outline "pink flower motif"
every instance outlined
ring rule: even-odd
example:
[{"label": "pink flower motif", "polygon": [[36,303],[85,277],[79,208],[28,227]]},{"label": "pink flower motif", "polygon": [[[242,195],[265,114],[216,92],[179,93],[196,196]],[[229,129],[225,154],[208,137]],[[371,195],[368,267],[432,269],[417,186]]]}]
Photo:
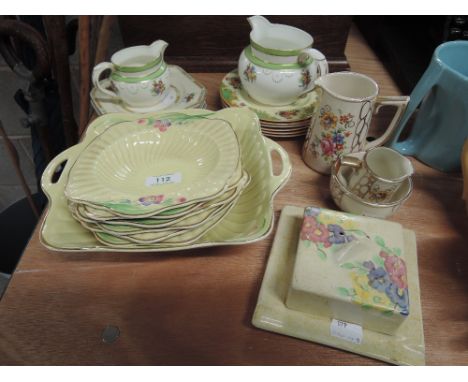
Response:
[{"label": "pink flower motif", "polygon": [[164,199],[164,195],[160,194],[162,195],[151,195],[142,197],[138,199],[141,204],[145,206],[148,206],[152,204],[160,204]]},{"label": "pink flower motif", "polygon": [[186,197],[179,197],[177,200],[178,203],[183,203],[187,201]]},{"label": "pink flower motif", "polygon": [[171,125],[171,122],[167,120],[157,120],[153,123],[153,127],[157,129],[161,132],[163,132],[167,131],[168,127],[172,126]]},{"label": "pink flower motif", "polygon": [[333,155],[334,151],[334,146],[333,141],[331,137],[330,138],[326,137],[328,138],[323,138],[320,143],[323,154],[323,155],[328,156],[329,156]]},{"label": "pink flower motif", "polygon": [[329,232],[326,226],[317,222],[314,216],[305,216],[301,231],[301,240],[307,240],[312,241],[315,243],[323,243],[325,248],[331,247],[331,243],[328,240],[329,236]]},{"label": "pink flower motif", "polygon": [[146,119],[140,119],[136,122],[139,124],[146,124]]},{"label": "pink flower motif", "polygon": [[408,285],[407,280],[407,274],[406,265],[403,259],[397,256],[391,256],[382,250],[379,254],[384,260],[385,268],[390,277],[391,281],[401,289],[407,288]]}]

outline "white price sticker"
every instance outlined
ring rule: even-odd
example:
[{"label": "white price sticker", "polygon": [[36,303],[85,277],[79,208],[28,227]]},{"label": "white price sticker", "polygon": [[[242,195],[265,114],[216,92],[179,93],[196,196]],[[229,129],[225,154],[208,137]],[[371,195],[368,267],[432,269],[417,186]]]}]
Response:
[{"label": "white price sticker", "polygon": [[146,179],[145,184],[147,187],[151,187],[151,186],[168,184],[175,183],[180,183],[182,179],[181,173],[177,171],[177,173],[161,175],[157,176],[151,176]]},{"label": "white price sticker", "polygon": [[334,319],[333,319],[330,326],[330,331],[332,336],[357,344],[362,344],[363,331],[361,326],[356,324],[346,322]]}]

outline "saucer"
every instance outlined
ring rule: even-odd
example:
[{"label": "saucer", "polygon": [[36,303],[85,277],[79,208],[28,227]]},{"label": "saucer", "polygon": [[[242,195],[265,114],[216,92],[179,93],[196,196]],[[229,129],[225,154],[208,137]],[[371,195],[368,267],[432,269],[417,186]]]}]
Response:
[{"label": "saucer", "polygon": [[246,106],[256,113],[261,121],[274,122],[295,122],[310,119],[314,113],[318,100],[318,96],[315,91],[311,91],[301,96],[291,104],[282,106],[276,106],[261,104],[249,96],[242,86],[237,70],[233,70],[223,78],[220,88],[220,95],[224,104],[229,107],[241,107]]},{"label": "saucer", "polygon": [[[180,67],[173,65],[168,65],[168,69],[170,74],[172,83],[167,95],[162,101],[154,105],[147,107],[132,107],[121,102],[121,101],[101,92],[98,88],[93,88],[90,94],[91,103],[97,114],[101,115],[109,113],[146,113],[160,111],[185,109],[190,108],[206,108],[205,96],[206,92],[205,87],[198,82]],[[102,81],[105,87],[110,86],[110,79]]]},{"label": "saucer", "polygon": [[[336,320],[316,314],[289,309],[284,303],[287,295],[295,260],[298,240],[304,213],[304,208],[292,206],[285,206],[282,210],[277,230],[262,283],[252,321],[253,325],[261,329],[337,348],[398,365],[425,365],[425,350],[418,270],[417,259],[416,241],[414,232],[403,228],[403,239],[408,278],[408,282],[412,292],[411,299],[411,313],[392,336],[362,328],[360,332],[355,331],[357,325],[348,325],[348,331],[342,331],[336,327]],[[317,347],[311,346],[310,352],[319,351]]]}]

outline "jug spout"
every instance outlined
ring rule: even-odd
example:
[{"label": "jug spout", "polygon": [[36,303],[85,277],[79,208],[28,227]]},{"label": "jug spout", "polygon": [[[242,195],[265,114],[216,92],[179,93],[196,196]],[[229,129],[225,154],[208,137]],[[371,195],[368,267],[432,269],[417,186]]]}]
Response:
[{"label": "jug spout", "polygon": [[266,18],[262,16],[257,15],[255,16],[250,17],[247,19],[252,28],[252,30],[261,30],[267,27],[271,24]]},{"label": "jug spout", "polygon": [[151,51],[155,58],[158,57],[159,57],[163,58],[164,56],[165,49],[167,48],[168,44],[168,43],[163,40],[158,40],[154,42],[150,45],[150,47]]}]

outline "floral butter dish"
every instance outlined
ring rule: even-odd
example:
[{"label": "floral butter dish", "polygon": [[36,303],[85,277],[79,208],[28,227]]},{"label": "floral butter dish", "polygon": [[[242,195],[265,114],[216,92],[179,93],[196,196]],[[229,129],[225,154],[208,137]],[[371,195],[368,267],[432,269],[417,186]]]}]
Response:
[{"label": "floral butter dish", "polygon": [[[325,345],[399,365],[425,365],[425,351],[415,235],[412,231],[400,227],[394,223],[322,209],[285,206],[282,210],[252,320],[253,325],[261,329]],[[316,345],[311,345],[311,352],[319,351]],[[412,305],[407,304],[408,290]],[[304,231],[304,214],[308,225]],[[390,334],[384,333],[385,329],[394,331]],[[304,289],[303,296],[299,292],[299,287]],[[373,323],[378,330],[370,330]],[[395,296],[395,286],[400,289]],[[355,246],[346,246],[354,241]],[[317,297],[328,293],[328,297]],[[339,246],[349,249],[339,250]],[[298,280],[306,275],[306,279]],[[374,315],[368,313],[374,310]]]},{"label": "floral butter dish", "polygon": [[307,207],[305,211],[299,239],[295,265],[286,304],[290,308],[354,323],[375,331],[392,334],[409,315],[409,297],[405,256],[403,248],[403,232],[400,224],[357,216],[335,211],[312,207]]}]

